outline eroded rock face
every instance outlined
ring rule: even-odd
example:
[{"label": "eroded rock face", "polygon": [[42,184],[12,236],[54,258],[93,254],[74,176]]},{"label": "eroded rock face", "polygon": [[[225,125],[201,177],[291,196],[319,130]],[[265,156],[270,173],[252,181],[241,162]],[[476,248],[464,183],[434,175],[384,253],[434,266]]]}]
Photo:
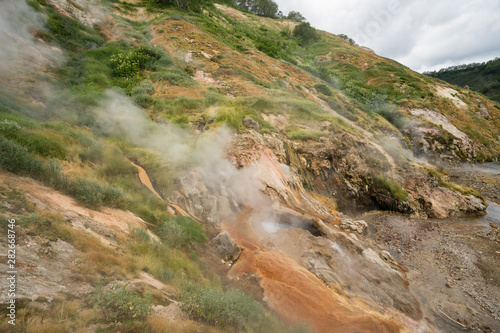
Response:
[{"label": "eroded rock face", "polygon": [[179,180],[178,189],[168,199],[183,207],[193,216],[219,228],[221,219],[233,213],[240,205],[234,200],[235,196],[227,185],[229,179],[231,174],[222,170],[218,175],[217,182],[212,181],[202,169],[193,169],[182,175]]},{"label": "eroded rock face", "polygon": [[280,249],[322,280],[328,284],[336,284],[353,296],[362,298],[370,302],[377,301],[372,306],[381,306],[385,308],[393,308],[415,320],[420,320],[422,316],[420,305],[408,289],[405,276],[398,266],[391,261],[386,261],[382,258],[383,254],[376,251],[363,242],[353,238],[335,228],[331,228],[322,222],[316,221],[326,233],[326,238],[315,237],[302,229],[282,229],[272,236],[272,240]]},{"label": "eroded rock face", "polygon": [[[336,209],[349,212],[377,209],[400,212],[420,217],[444,217],[473,214],[484,211],[486,207],[481,200],[472,196],[466,196],[441,186],[439,182],[431,176],[427,168],[432,166],[423,166],[401,157],[396,160],[396,168],[385,156],[380,154],[379,148],[371,146],[369,142],[346,133],[341,134],[338,141],[290,141],[277,134],[262,134],[254,131],[234,135],[226,154],[226,160],[215,167],[211,175],[202,169],[193,169],[180,176],[178,189],[169,199],[200,219],[208,222],[218,228],[222,219],[236,212],[243,206],[256,206],[282,204],[327,216]],[[344,230],[359,235],[365,233],[366,227],[362,222],[345,219],[341,225]],[[397,199],[391,184],[399,184],[402,195]],[[382,175],[382,181],[376,181],[376,175]]]}]

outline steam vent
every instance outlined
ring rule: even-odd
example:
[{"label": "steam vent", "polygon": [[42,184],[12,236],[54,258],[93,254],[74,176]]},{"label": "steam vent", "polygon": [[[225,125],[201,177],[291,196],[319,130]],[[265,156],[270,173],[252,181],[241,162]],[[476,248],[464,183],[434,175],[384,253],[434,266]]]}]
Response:
[{"label": "steam vent", "polygon": [[[453,15],[483,15],[457,0],[440,19],[443,8],[433,4],[421,11],[416,2],[359,3],[315,1],[314,6],[278,0],[3,0],[0,11],[0,332],[162,333],[166,332],[251,333],[396,333],[500,332],[500,145],[500,59],[460,66],[457,59],[481,59],[465,33],[459,46],[450,46],[455,37],[443,38],[433,46],[432,57],[444,56],[443,62],[432,62],[420,43],[447,29],[449,20],[467,22]],[[413,44],[411,56],[391,60],[389,52]],[[444,43],[457,57],[447,57],[437,45]],[[358,37],[340,33],[358,25]],[[416,68],[413,61],[420,57],[430,60]],[[438,64],[455,65],[440,71]]]}]

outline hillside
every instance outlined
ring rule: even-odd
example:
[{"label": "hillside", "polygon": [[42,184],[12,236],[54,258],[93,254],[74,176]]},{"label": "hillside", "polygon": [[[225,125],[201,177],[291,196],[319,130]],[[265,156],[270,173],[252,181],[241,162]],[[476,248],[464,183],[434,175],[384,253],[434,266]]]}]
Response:
[{"label": "hillside", "polygon": [[500,58],[495,58],[497,59],[482,63],[475,63],[444,68],[438,71],[423,73],[426,75],[443,80],[447,82],[464,88],[467,86],[473,90],[481,93],[500,104]]},{"label": "hillside", "polygon": [[[467,229],[439,222],[443,219],[484,215],[489,203],[499,199],[456,183],[445,168],[463,163],[496,162],[500,155],[500,106],[480,94],[420,74],[335,35],[314,29],[308,23],[253,15],[234,6],[206,1],[33,0],[28,2],[10,0],[0,10],[3,25],[0,78],[0,219],[16,221],[17,327],[1,322],[0,331],[26,332],[421,332],[450,331],[458,318],[467,318],[469,328],[495,327],[499,314],[494,305],[498,295],[495,254],[498,250],[498,230]],[[450,244],[467,236],[473,246],[459,251],[473,257],[481,248],[482,259],[463,261],[485,292],[479,294],[467,284],[450,296],[443,287],[454,262],[448,247],[435,258],[439,279],[428,283],[430,291],[419,289],[427,277],[421,277],[420,257],[410,270],[402,262],[413,249],[421,249],[424,256],[437,256],[432,244]],[[360,220],[362,213],[376,210],[401,214],[401,227],[390,216]],[[432,219],[440,230],[433,233],[426,219]],[[426,301],[434,296],[441,301],[438,308]],[[0,247],[7,254],[8,240],[3,236]],[[10,224],[1,224],[2,235],[7,235]],[[8,295],[1,295],[0,304],[9,304]],[[424,247],[422,236],[432,234]],[[456,305],[465,303],[476,312]]]}]

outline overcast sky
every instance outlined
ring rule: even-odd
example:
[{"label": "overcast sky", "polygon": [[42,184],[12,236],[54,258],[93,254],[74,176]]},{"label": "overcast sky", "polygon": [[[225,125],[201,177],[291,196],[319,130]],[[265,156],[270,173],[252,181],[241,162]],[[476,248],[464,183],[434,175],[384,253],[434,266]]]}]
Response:
[{"label": "overcast sky", "polygon": [[379,55],[393,59],[419,72],[438,69],[458,64],[487,61],[500,56],[500,0],[323,0],[274,0],[285,15],[292,10],[298,11],[316,28],[338,34],[343,33],[354,39],[358,44],[370,47]]}]

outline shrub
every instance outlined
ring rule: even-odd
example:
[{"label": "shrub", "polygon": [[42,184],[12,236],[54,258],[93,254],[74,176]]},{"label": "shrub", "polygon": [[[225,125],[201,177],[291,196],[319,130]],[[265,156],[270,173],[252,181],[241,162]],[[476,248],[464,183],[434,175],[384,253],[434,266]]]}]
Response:
[{"label": "shrub", "polygon": [[174,216],[164,221],[157,231],[158,236],[168,245],[177,248],[182,246],[190,248],[197,243],[205,242],[207,239],[202,225],[189,217],[183,216]]},{"label": "shrub", "polygon": [[129,320],[144,320],[151,311],[152,301],[152,293],[146,293],[145,298],[138,297],[131,291],[127,289],[127,285],[119,286],[115,283],[110,291],[105,291],[102,285],[102,281],[99,281],[94,293],[90,296],[90,301],[95,309],[99,309],[103,315],[105,320],[109,322],[121,322]]},{"label": "shrub", "polygon": [[120,208],[124,208],[129,204],[129,200],[122,190],[111,186],[107,184],[102,184],[96,181],[83,178],[72,179],[63,174],[59,167],[58,163],[52,160],[48,163],[42,159],[29,153],[27,149],[12,141],[0,136],[0,167],[6,170],[17,174],[26,175],[44,182],[72,196],[86,205],[97,207],[103,205]]},{"label": "shrub", "polygon": [[31,175],[40,177],[46,173],[46,168],[43,160],[30,154],[27,149],[18,144],[7,139],[0,135],[0,167],[10,172],[23,175]]},{"label": "shrub", "polygon": [[139,106],[143,108],[148,108],[153,102],[153,97],[148,94],[133,94],[132,97],[133,101]]},{"label": "shrub", "polygon": [[293,21],[298,22],[305,22],[306,20],[306,19],[300,12],[296,11],[290,11],[286,18]]},{"label": "shrub", "polygon": [[315,86],[316,90],[324,95],[328,96],[332,96],[333,93],[332,92],[329,87],[324,84],[316,84]]},{"label": "shrub", "polygon": [[103,169],[104,174],[108,177],[116,177],[122,175],[133,175],[138,172],[137,168],[130,163],[122,154],[122,152],[117,148],[109,149],[106,153],[103,158],[104,162]]},{"label": "shrub", "polygon": [[317,32],[308,22],[305,22],[300,24],[295,27],[293,33],[295,37],[299,38],[302,44],[306,44],[314,42],[319,40],[321,38],[320,37]]},{"label": "shrub", "polygon": [[233,291],[229,291],[225,293],[208,287],[203,288],[196,284],[190,284],[184,287],[181,295],[182,309],[187,313],[190,318],[204,322],[208,324],[222,328],[231,327],[239,331],[245,330],[261,332],[265,332],[270,323],[262,306],[249,296],[239,290]]},{"label": "shrub", "polygon": [[0,133],[7,137],[11,137],[13,136],[20,131],[21,127],[16,121],[12,121],[7,119],[3,119],[0,123]]},{"label": "shrub", "polygon": [[86,205],[93,207],[97,207],[103,205],[112,207],[123,208],[127,205],[128,201],[124,192],[120,189],[111,186],[107,184],[102,184],[96,181],[81,178],[77,178],[75,181],[71,180],[67,183],[66,188],[63,187],[62,189]]}]

